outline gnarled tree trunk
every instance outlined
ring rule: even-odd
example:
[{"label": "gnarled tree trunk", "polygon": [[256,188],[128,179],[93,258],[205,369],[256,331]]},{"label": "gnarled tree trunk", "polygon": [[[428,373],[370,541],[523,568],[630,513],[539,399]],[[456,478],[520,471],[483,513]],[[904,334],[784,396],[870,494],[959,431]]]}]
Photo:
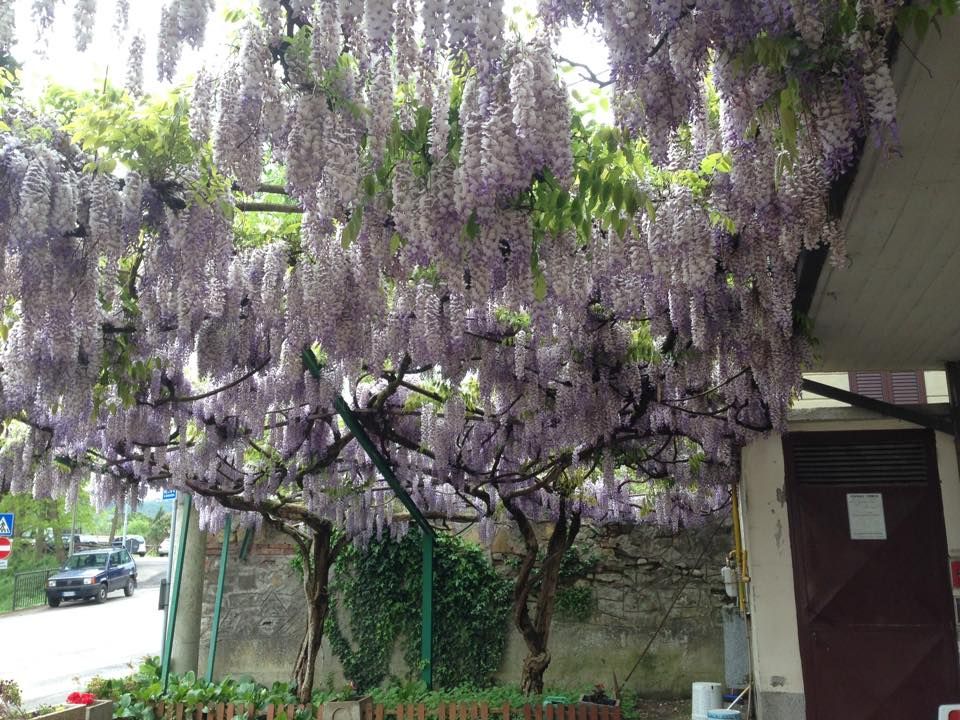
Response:
[{"label": "gnarled tree trunk", "polygon": [[[540,561],[539,573],[535,572],[537,565],[540,544],[533,524],[514,502],[504,499],[504,505],[517,524],[524,539],[525,551],[514,585],[512,608],[513,621],[524,640],[528,652],[523,662],[521,678],[521,689],[526,694],[542,694],[544,685],[543,676],[551,661],[548,645],[563,554],[572,546],[580,527],[580,511],[567,515],[567,499],[561,499],[559,514],[548,541],[545,557]],[[531,616],[531,599],[534,607]]]},{"label": "gnarled tree trunk", "polygon": [[306,629],[293,670],[293,677],[299,702],[306,704],[311,702],[317,660],[323,637],[324,626],[329,609],[329,571],[345,542],[343,538],[333,541],[333,530],[331,524],[325,521],[309,522],[307,529],[302,530],[267,516],[268,521],[275,527],[294,539],[299,547],[303,560],[303,586],[306,600],[307,618]]}]

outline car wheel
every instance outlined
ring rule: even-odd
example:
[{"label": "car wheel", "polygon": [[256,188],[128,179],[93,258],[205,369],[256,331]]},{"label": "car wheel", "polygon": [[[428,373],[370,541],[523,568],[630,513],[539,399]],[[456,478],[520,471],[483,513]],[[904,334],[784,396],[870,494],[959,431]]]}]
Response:
[{"label": "car wheel", "polygon": [[60,606],[61,600],[60,598],[48,597],[48,605],[52,608],[56,608]]},{"label": "car wheel", "polygon": [[134,593],[135,588],[135,584],[132,578],[128,578],[128,579],[123,589],[124,595],[127,597],[131,597]]},{"label": "car wheel", "polygon": [[140,557],[144,557],[146,556],[146,552],[145,550],[143,551],[138,552],[138,554]]},{"label": "car wheel", "polygon": [[106,600],[107,596],[107,585],[104,583],[99,586],[94,600],[98,603],[102,603]]}]

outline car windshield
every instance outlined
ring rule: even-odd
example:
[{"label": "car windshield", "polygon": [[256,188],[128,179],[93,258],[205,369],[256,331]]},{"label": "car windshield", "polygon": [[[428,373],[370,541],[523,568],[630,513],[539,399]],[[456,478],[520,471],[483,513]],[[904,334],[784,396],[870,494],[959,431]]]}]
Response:
[{"label": "car windshield", "polygon": [[65,569],[72,570],[83,569],[87,568],[102,569],[106,567],[108,553],[94,553],[96,554],[75,555],[70,557],[67,561]]}]

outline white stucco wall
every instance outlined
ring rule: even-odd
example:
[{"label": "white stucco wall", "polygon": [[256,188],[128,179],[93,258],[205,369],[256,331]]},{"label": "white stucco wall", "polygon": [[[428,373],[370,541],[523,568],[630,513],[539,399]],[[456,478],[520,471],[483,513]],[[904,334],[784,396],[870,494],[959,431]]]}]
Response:
[{"label": "white stucco wall", "polygon": [[[774,434],[745,447],[742,456],[741,487],[741,515],[750,582],[748,588],[750,611],[751,651],[760,720],[803,719],[802,700],[803,687],[789,528],[784,487],[784,465],[781,436]],[[861,409],[828,407],[791,412],[791,431],[840,431],[902,429],[916,427],[911,424],[882,418]],[[960,557],[960,475],[953,437],[936,432],[936,443],[948,548],[951,556]]]},{"label": "white stucco wall", "polygon": [[780,434],[774,434],[746,447],[742,453],[741,476],[741,516],[749,576],[748,595],[750,610],[751,653],[756,690],[760,693],[802,693],[803,687],[800,658],[790,539],[784,491],[784,462]]}]

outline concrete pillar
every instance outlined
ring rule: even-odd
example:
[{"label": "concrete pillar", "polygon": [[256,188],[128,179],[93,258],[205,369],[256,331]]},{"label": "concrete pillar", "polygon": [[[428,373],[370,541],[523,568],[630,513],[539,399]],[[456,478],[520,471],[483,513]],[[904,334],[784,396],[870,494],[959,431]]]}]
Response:
[{"label": "concrete pillar", "polygon": [[[206,534],[200,531],[196,508],[191,508],[187,535],[185,544],[183,570],[180,583],[179,602],[174,636],[171,650],[170,669],[172,673],[181,674],[191,671],[198,672],[200,635],[204,578],[204,564],[206,548]],[[178,493],[178,518],[184,518],[185,497],[184,493]],[[176,553],[181,552],[181,548],[174,548]],[[180,541],[178,536],[173,542]]]}]

